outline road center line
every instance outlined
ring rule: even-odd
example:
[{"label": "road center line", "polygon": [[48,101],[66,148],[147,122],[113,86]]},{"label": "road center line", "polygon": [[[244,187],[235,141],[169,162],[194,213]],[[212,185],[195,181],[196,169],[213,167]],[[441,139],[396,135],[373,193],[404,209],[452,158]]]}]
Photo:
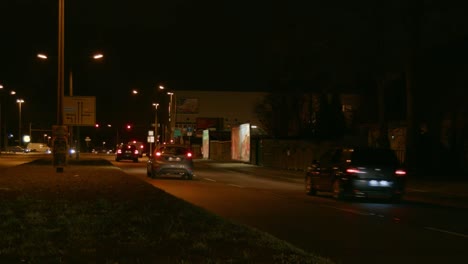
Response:
[{"label": "road center line", "polygon": [[460,233],[449,231],[441,229],[430,227],[426,227],[424,228],[432,231],[434,231],[444,233],[457,236],[465,238],[468,238],[468,235]]},{"label": "road center line", "polygon": [[215,182],[217,181],[209,178],[202,178],[205,180]]},{"label": "road center line", "polygon": [[243,186],[232,184],[227,184],[227,185],[240,188],[243,188]]}]

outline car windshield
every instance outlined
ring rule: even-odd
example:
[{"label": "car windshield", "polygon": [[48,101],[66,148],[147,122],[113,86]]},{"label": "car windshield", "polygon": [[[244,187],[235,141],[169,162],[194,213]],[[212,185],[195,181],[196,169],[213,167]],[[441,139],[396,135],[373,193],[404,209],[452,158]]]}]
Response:
[{"label": "car windshield", "polygon": [[384,149],[361,149],[355,150],[352,154],[351,159],[353,163],[364,164],[385,165],[389,165],[393,166],[398,165],[398,160],[395,154],[392,150]]},{"label": "car windshield", "polygon": [[126,150],[127,149],[131,150],[135,149],[135,146],[131,145],[125,145],[127,146],[123,146],[122,149]]},{"label": "car windshield", "polygon": [[180,147],[166,147],[160,150],[164,154],[180,155],[184,155],[189,151],[186,148]]}]

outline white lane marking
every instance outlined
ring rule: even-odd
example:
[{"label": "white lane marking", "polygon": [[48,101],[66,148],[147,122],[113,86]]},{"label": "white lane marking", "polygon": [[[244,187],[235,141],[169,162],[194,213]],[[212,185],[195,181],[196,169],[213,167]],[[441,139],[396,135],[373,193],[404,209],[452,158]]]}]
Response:
[{"label": "white lane marking", "polygon": [[465,238],[468,238],[468,235],[460,233],[450,231],[436,228],[430,227],[426,227],[424,228],[432,231],[434,231],[444,233],[457,236]]},{"label": "white lane marking", "polygon": [[[228,184],[226,185],[240,188],[244,188],[244,187],[239,185],[233,184]],[[216,180],[208,178],[202,178],[205,180],[213,182],[217,182]]]},{"label": "white lane marking", "polygon": [[375,217],[375,214],[351,209],[341,208],[337,207],[329,206],[322,205],[322,207],[332,208],[333,209],[346,212],[355,214],[360,215],[370,216],[374,215]]},{"label": "white lane marking", "polygon": [[217,181],[209,178],[202,178],[205,180],[215,182]]}]

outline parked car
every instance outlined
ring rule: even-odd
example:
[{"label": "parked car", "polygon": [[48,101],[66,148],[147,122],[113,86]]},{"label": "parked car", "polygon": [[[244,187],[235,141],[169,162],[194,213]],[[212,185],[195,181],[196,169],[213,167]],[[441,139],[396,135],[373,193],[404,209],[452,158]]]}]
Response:
[{"label": "parked car", "polygon": [[117,149],[116,154],[115,160],[117,161],[126,160],[131,160],[134,162],[138,162],[139,156],[139,150],[133,145],[122,145]]},{"label": "parked car", "polygon": [[6,151],[12,153],[29,153],[30,151],[30,149],[28,148],[24,148],[20,146],[10,146],[6,148]]},{"label": "parked car", "polygon": [[183,145],[174,145],[170,144],[168,145],[164,145],[159,147],[154,150],[153,155],[149,159],[147,163],[147,175],[150,177],[155,178],[162,175],[175,175],[189,180],[193,179],[194,171],[193,173],[194,166],[192,157],[193,153],[189,146]]},{"label": "parked car", "polygon": [[318,161],[313,161],[307,170],[305,178],[305,189],[308,195],[315,195],[320,191],[331,192],[336,199],[351,198],[381,198],[390,199],[394,201],[399,201],[404,193],[406,176],[406,172],[400,164],[394,151],[390,149],[364,148],[336,148],[330,150],[323,154]]}]

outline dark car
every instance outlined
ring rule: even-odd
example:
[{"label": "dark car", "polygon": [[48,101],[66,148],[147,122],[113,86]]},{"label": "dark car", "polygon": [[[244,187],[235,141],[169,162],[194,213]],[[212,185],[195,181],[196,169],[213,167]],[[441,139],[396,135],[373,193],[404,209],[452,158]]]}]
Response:
[{"label": "dark car", "polygon": [[156,148],[147,163],[147,175],[150,177],[155,178],[162,175],[176,175],[189,180],[193,179],[193,170],[194,168],[192,156],[193,155],[190,147],[183,145],[163,145],[162,147]]},{"label": "dark car", "polygon": [[307,193],[311,195],[316,195],[318,191],[331,192],[336,199],[351,198],[381,198],[390,199],[396,202],[401,200],[405,188],[406,172],[401,166],[393,150],[389,149],[365,148],[336,148],[326,152],[318,161],[313,161],[307,170],[305,178],[305,188]]},{"label": "dark car", "polygon": [[117,161],[126,160],[131,160],[134,162],[138,162],[139,156],[139,150],[133,145],[122,145],[117,149],[116,154],[115,160]]}]

